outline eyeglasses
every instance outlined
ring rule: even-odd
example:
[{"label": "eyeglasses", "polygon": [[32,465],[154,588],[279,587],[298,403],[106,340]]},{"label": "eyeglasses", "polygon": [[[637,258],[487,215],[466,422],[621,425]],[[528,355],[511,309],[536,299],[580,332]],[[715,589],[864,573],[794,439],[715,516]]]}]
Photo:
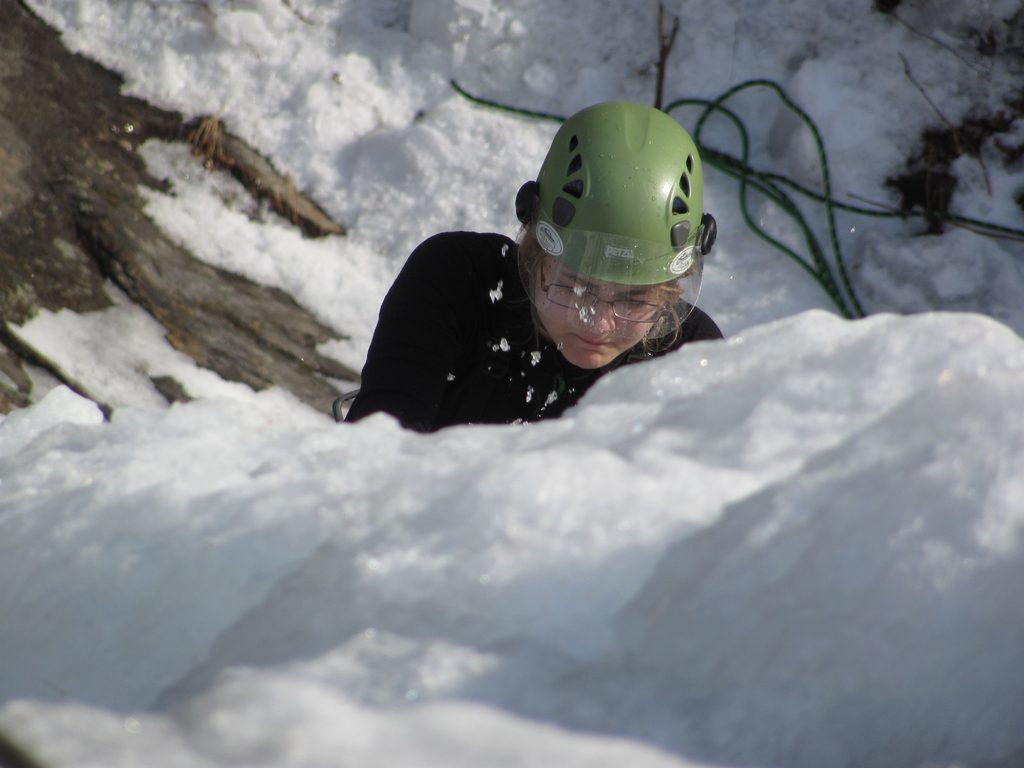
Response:
[{"label": "eyeglasses", "polygon": [[608,300],[600,299],[591,288],[582,285],[572,286],[557,284],[542,285],[548,300],[554,304],[580,312],[581,317],[594,315],[599,304],[609,304],[616,318],[637,323],[655,323],[663,310],[662,305],[626,298]]}]

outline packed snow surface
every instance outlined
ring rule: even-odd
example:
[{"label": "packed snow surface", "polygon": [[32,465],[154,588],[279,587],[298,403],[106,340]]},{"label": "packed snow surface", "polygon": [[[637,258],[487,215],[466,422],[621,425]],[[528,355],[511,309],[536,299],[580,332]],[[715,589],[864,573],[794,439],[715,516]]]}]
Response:
[{"label": "packed snow surface", "polygon": [[[94,406],[61,388],[3,423],[1,558],[4,622],[2,688],[9,699],[0,721],[70,766],[101,749],[107,764],[130,765],[157,747],[167,764],[318,764],[337,754],[370,755],[382,764],[530,761],[541,765],[554,733],[539,722],[646,743],[708,764],[870,764],[880,753],[903,765],[1000,755],[1019,745],[1024,696],[1024,617],[1020,601],[1024,436],[1020,429],[1024,346],[1017,335],[991,320],[969,315],[878,316],[855,324],[815,311],[754,329],[725,343],[705,343],[607,379],[568,418],[523,428],[461,427],[427,437],[403,431],[384,415],[344,428],[268,396],[246,403],[208,399],[162,411],[124,408],[105,424]],[[663,764],[668,759],[644,749],[606,752],[584,737],[564,735],[568,764]]]},{"label": "packed snow surface", "polygon": [[[342,427],[279,390],[256,393],[199,368],[169,347],[158,324],[111,289],[112,308],[85,316],[45,312],[13,331],[114,408],[109,419],[91,402],[39,375],[37,403],[0,421],[0,728],[51,766],[794,766],[1007,767],[1024,765],[1024,303],[1023,246],[957,228],[922,237],[922,222],[838,214],[837,232],[867,319],[843,320],[819,284],[745,227],[734,179],[709,167],[705,200],[721,228],[700,302],[729,336],[606,376],[562,419],[525,426],[464,426],[419,436],[382,414]],[[69,46],[124,74],[126,91],[191,116],[216,112],[350,230],[346,237],[308,240],[178,145],[148,142],[143,159],[171,191],[143,190],[151,217],[202,259],[284,290],[349,338],[325,350],[359,368],[384,294],[408,252],[424,237],[449,228],[516,233],[512,201],[520,183],[536,174],[556,123],[472,104],[448,83],[515,105],[563,115],[606,98],[651,102],[657,57],[657,3],[517,0],[205,0],[183,3],[28,0]],[[897,17],[839,0],[679,2],[665,4],[682,24],[666,77],[666,97],[713,98],[750,77],[773,78],[816,122],[826,143],[834,193],[844,200],[899,205],[884,179],[901,171],[940,106],[946,121],[1001,108],[1021,79],[1019,2],[898,3]],[[819,156],[809,133],[773,91],[750,89],[729,103],[750,131],[751,163],[812,187],[820,181]],[[1020,124],[954,164],[956,212],[1021,229],[1020,172],[998,149],[1024,140]],[[775,205],[753,197],[751,215],[772,235],[798,248],[800,231]],[[708,144],[739,155],[736,126],[719,117],[702,134]],[[163,374],[181,381],[194,400],[168,407],[149,380]],[[829,234],[820,205],[801,203],[822,243]],[[697,110],[673,112],[692,131]],[[979,53],[982,37],[1004,55]]]}]

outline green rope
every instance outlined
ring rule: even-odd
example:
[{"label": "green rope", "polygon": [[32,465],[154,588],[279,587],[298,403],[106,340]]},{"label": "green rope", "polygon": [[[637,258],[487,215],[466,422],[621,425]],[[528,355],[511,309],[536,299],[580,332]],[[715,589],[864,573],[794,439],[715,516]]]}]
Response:
[{"label": "green rope", "polygon": [[[717,111],[727,115],[740,133],[743,150],[743,154],[739,161],[741,209],[748,224],[759,236],[766,237],[759,227],[755,224],[747,208],[747,195],[748,179],[752,177],[758,180],[760,188],[767,187],[774,191],[770,198],[780,203],[783,209],[801,229],[812,259],[817,280],[843,315],[847,317],[863,317],[865,313],[854,291],[846,270],[838,238],[831,192],[831,178],[823,140],[814,122],[776,83],[766,80],[750,80],[733,87],[714,100],[680,99],[665,108],[667,113],[680,106],[695,104],[705,107],[696,124],[694,139],[702,148],[701,134],[708,119]],[[830,243],[842,290],[836,280],[821,247],[800,210],[779,187],[751,168],[749,161],[749,135],[741,120],[734,113],[724,110],[723,103],[738,93],[753,87],[766,87],[772,89],[782,100],[809,128],[814,138],[821,168]],[[792,258],[796,258],[792,249],[781,247],[781,251]]]},{"label": "green rope", "polygon": [[[913,209],[909,211],[900,211],[882,208],[868,208],[832,199],[831,203],[836,210],[842,210],[865,217],[909,219],[907,218],[917,218],[942,221],[956,226],[962,226],[981,231],[980,234],[1024,241],[1024,230],[951,213],[921,209]],[[803,195],[818,202],[824,203],[827,199],[821,193],[801,185],[797,182],[784,176],[762,171],[762,176],[775,182],[789,186]]]},{"label": "green rope", "polygon": [[464,90],[454,79],[450,79],[450,83],[454,90],[468,100],[479,105],[527,117],[545,119],[560,123],[565,121],[566,117],[550,113],[530,110],[502,104],[498,102],[489,100],[474,95]]},{"label": "green rope", "polygon": [[[778,83],[763,78],[741,82],[714,99],[678,99],[662,109],[667,113],[685,106],[703,107],[696,123],[693,137],[706,163],[738,181],[741,213],[747,225],[755,234],[795,262],[815,280],[845,317],[862,317],[866,314],[854,290],[844,262],[836,224],[836,211],[840,210],[860,216],[901,219],[918,218],[968,227],[984,235],[1024,239],[1024,230],[940,211],[916,208],[909,211],[891,211],[868,208],[836,200],[833,196],[830,171],[823,137],[810,115],[797,105]],[[772,90],[812,133],[819,158],[822,191],[813,190],[781,175],[758,170],[750,165],[750,137],[742,119],[723,104],[732,97],[746,90],[759,87]],[[791,217],[801,232],[808,254],[807,258],[769,234],[756,222],[749,208],[749,195],[752,190],[775,204]],[[701,133],[713,114],[722,115],[732,123],[740,137],[741,157],[736,157],[706,145],[701,140]],[[827,221],[832,260],[838,275],[837,279],[821,245],[799,207],[783,187],[790,189],[824,206]],[[515,107],[472,95],[452,79],[451,85],[461,95],[476,104],[527,117],[562,122],[567,118],[556,114]]]},{"label": "green rope", "polygon": [[[694,138],[709,164],[738,179],[741,212],[748,226],[757,235],[801,266],[814,278],[845,317],[862,317],[864,313],[852,290],[848,291],[850,302],[842,293],[825,258],[823,251],[801,211],[795,203],[781,188],[752,169],[749,163],[749,134],[741,119],[734,113],[721,105],[720,101],[732,94],[728,93],[720,99],[712,102],[695,99],[680,99],[667,106],[664,111],[669,112],[679,107],[694,104],[706,107],[698,123]],[[766,232],[755,220],[749,209],[748,191],[751,187],[767,197],[779,206],[800,228],[811,258],[810,263],[792,249]],[[741,158],[734,158],[704,146],[699,138],[707,117],[717,111],[727,117],[740,133],[742,153]],[[833,221],[830,227],[835,258],[842,263]]]}]

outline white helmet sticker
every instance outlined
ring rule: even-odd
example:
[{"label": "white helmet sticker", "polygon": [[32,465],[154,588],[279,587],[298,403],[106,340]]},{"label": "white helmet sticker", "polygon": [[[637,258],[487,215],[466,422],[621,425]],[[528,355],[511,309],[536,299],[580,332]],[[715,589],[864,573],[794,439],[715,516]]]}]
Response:
[{"label": "white helmet sticker", "polygon": [[694,253],[697,246],[690,246],[679,252],[670,264],[668,270],[675,275],[681,275],[687,272],[694,264]]},{"label": "white helmet sticker", "polygon": [[563,252],[564,246],[562,240],[557,232],[551,225],[544,221],[537,222],[536,231],[537,239],[542,248],[549,254],[557,257]]}]

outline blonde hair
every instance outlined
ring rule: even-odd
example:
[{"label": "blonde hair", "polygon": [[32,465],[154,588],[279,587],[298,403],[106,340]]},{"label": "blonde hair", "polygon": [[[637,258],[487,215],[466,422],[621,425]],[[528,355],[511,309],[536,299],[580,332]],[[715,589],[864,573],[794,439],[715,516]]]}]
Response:
[{"label": "blonde hair", "polygon": [[[650,286],[649,302],[663,306],[662,313],[638,345],[647,356],[668,350],[679,338],[683,322],[691,307],[684,302],[682,285],[676,280]],[[521,229],[518,238],[518,264],[522,280],[530,299],[535,329],[540,333],[542,326],[537,313],[533,294],[537,278],[545,261],[549,256],[541,247],[531,227],[525,224]]]}]

